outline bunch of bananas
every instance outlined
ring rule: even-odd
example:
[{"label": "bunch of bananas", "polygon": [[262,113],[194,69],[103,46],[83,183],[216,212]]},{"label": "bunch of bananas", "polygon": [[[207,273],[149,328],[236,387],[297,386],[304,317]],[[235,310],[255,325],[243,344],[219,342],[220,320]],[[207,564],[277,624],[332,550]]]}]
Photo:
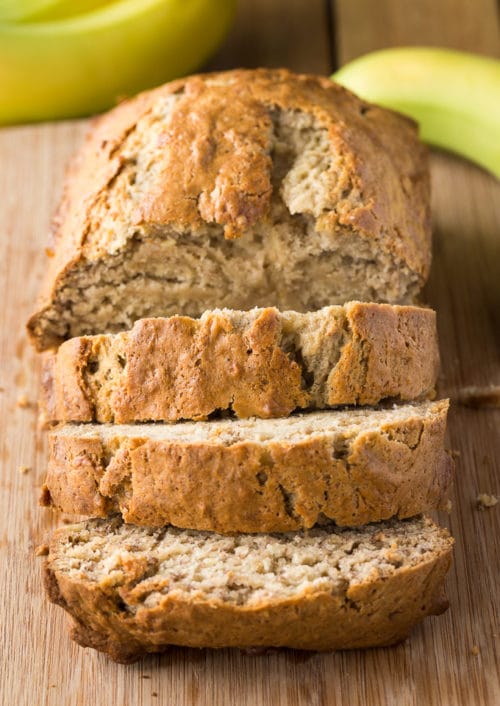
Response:
[{"label": "bunch of bananas", "polygon": [[500,60],[453,50],[418,47],[406,47],[378,51],[355,60],[339,70],[332,78],[367,100],[399,111],[410,116],[418,122],[422,139],[432,145],[455,152],[475,162],[500,178]]},{"label": "bunch of bananas", "polygon": [[193,71],[205,61],[225,36],[233,16],[237,0],[0,0],[0,124],[7,124],[88,115],[108,108],[121,98]]}]

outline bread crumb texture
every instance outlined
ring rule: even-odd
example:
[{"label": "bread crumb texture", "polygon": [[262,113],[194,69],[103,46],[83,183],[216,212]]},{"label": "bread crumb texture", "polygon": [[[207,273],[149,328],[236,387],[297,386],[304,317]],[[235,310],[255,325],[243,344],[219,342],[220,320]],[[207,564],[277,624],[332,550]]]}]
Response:
[{"label": "bread crumb texture", "polygon": [[201,599],[240,605],[251,605],[271,600],[280,600],[309,591],[345,592],[348,584],[362,582],[373,576],[387,577],[401,566],[411,567],[421,561],[425,554],[433,551],[438,534],[436,530],[422,536],[421,522],[408,522],[400,527],[402,534],[391,524],[369,526],[357,530],[311,529],[307,533],[264,535],[237,535],[229,537],[172,528],[155,530],[127,525],[116,519],[107,522],[96,520],[90,522],[88,527],[80,525],[68,527],[59,549],[59,556],[52,568],[66,570],[70,578],[82,579],[116,591],[133,584],[126,609],[135,614],[141,606],[156,607],[166,594],[195,595]]},{"label": "bread crumb texture", "polygon": [[247,309],[254,305],[306,311],[354,299],[398,303],[412,302],[427,278],[430,261],[429,181],[426,148],[419,142],[415,124],[401,116],[364,102],[326,78],[262,69],[195,76],[175,81],[126,102],[96,121],[68,176],[64,196],[54,224],[55,256],[50,259],[47,285],[39,311],[32,316],[28,327],[36,346],[43,350],[73,336],[125,330],[139,318],[180,313],[196,317],[209,308]]}]

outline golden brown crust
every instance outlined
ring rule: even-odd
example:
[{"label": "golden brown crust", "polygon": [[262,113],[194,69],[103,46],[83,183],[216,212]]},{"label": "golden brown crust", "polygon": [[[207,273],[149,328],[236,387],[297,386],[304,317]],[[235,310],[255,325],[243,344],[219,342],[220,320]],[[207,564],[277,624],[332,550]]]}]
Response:
[{"label": "golden brown crust", "polygon": [[113,582],[97,583],[70,577],[65,572],[53,568],[59,552],[58,539],[64,530],[55,533],[51,546],[51,552],[45,565],[45,580],[50,600],[63,607],[75,619],[72,636],[80,644],[105,652],[115,661],[129,663],[146,654],[164,651],[171,645],[195,647],[286,647],[320,651],[384,646],[397,643],[406,638],[413,627],[428,615],[441,613],[448,608],[443,589],[444,579],[451,562],[453,542],[442,529],[443,543],[416,565],[397,568],[388,576],[372,575],[352,582],[343,590],[336,592],[306,590],[292,598],[270,598],[252,606],[232,604],[203,597],[165,594],[157,607],[139,606],[135,612],[128,612],[121,599],[124,589],[114,587]]},{"label": "golden brown crust", "polygon": [[216,411],[231,410],[239,417],[257,416],[263,418],[287,416],[296,408],[318,409],[347,404],[375,404],[386,398],[413,400],[430,394],[435,384],[439,361],[434,311],[414,307],[353,302],[344,306],[330,307],[303,315],[269,308],[242,313],[227,311],[206,312],[200,321],[178,316],[165,319],[144,319],[137,322],[130,332],[114,335],[75,338],[63,343],[57,352],[48,356],[44,367],[42,404],[48,421],[100,422],[177,421],[183,419],[204,419]]},{"label": "golden brown crust", "polygon": [[[407,417],[396,421],[381,421],[378,430],[351,432],[348,422],[340,433],[316,433],[299,440],[274,440],[271,427],[267,442],[218,440],[217,422],[208,423],[214,429],[212,438],[206,441],[167,440],[137,435],[128,437],[120,427],[106,440],[100,436],[99,427],[90,435],[84,427],[75,426],[67,435],[56,430],[50,433],[50,457],[43,504],[50,505],[70,514],[104,517],[113,512],[121,512],[126,522],[138,525],[160,527],[168,523],[178,527],[227,533],[250,532],[279,532],[311,527],[326,517],[343,526],[355,526],[396,516],[400,518],[410,517],[442,505],[446,500],[453,464],[443,447],[448,401],[443,401],[409,408]],[[313,420],[314,414],[304,417]]]},{"label": "golden brown crust", "polygon": [[[288,213],[312,220],[317,237],[325,242],[342,232],[346,238],[355,233],[370,243],[371,250],[389,253],[413,274],[418,289],[427,278],[430,262],[429,183],[425,148],[419,142],[414,124],[400,115],[366,103],[326,78],[293,74],[285,70],[265,69],[188,77],[157,88],[117,107],[97,122],[70,171],[63,200],[55,225],[55,250],[40,311],[31,317],[28,327],[36,345],[43,350],[68,336],[68,324],[58,320],[58,294],[76,267],[90,268],[103,257],[111,257],[132,238],[134,229],[153,234],[158,227],[182,235],[198,233],[205,225],[218,226],[227,239],[245,238],[252,228],[268,219],[271,206],[273,121],[277,112],[308,116],[309,123],[327,136],[329,153],[319,183],[322,190],[316,200],[300,206],[291,198]],[[143,151],[156,119],[153,114],[159,103],[170,100],[175,102],[158,140],[147,148],[155,152],[147,167],[148,179],[138,205],[127,218],[112,197],[105,212],[116,222],[124,218],[121,244],[111,243],[107,228],[95,215],[111,193],[115,181],[128,163],[127,140],[132,136]],[[402,291],[397,295],[379,293],[382,300],[397,301],[392,296],[403,297]],[[78,318],[78,301],[73,315]]]}]

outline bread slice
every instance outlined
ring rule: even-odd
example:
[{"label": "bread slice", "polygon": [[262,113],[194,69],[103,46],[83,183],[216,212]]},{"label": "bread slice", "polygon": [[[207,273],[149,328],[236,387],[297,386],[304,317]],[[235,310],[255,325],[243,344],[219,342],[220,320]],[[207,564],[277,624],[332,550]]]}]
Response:
[{"label": "bread slice", "polygon": [[44,369],[43,380],[45,415],[51,421],[91,421],[125,423],[141,421],[176,421],[182,419],[202,419],[215,412],[232,409],[238,417],[258,416],[263,418],[285,416],[297,408],[321,408],[349,404],[375,404],[386,398],[410,400],[429,395],[435,384],[439,362],[435,316],[433,311],[416,307],[352,302],[344,306],[332,306],[304,314],[278,311],[271,308],[243,312],[228,310],[206,311],[199,320],[178,316],[137,321],[131,331],[118,334],[76,338],[63,343],[57,352],[48,356]]},{"label": "bread slice", "polygon": [[132,662],[143,654],[164,651],[170,644],[197,647],[288,647],[311,650],[333,650],[389,645],[405,639],[413,626],[428,615],[441,613],[447,606],[442,585],[451,561],[453,542],[447,532],[426,519],[387,522],[354,530],[318,528],[305,533],[278,535],[237,535],[232,537],[167,528],[154,530],[127,525],[116,519],[93,520],[59,529],[54,534],[46,564],[46,585],[50,599],[68,611],[74,620],[73,638],[79,643],[106,652],[116,661]]},{"label": "bread slice", "polygon": [[427,278],[430,262],[429,180],[426,149],[418,140],[416,125],[406,118],[363,101],[326,78],[293,74],[284,70],[240,70],[185,78],[145,93],[121,105],[96,122],[68,176],[64,197],[55,224],[55,242],[41,306],[29,321],[29,331],[38,349],[46,349],[69,337],[128,329],[139,318],[182,314],[194,316],[217,306],[243,310],[258,305],[305,311],[354,299],[411,304]]},{"label": "bread slice", "polygon": [[50,458],[42,502],[67,513],[102,517],[119,511],[127,522],[156,527],[171,524],[179,527],[227,533],[240,532],[284,531],[310,527],[328,518],[340,525],[355,526],[396,516],[403,518],[422,513],[443,503],[451,476],[452,462],[443,447],[448,401],[441,401],[376,410],[362,409],[304,414],[276,420],[228,420],[167,425],[62,425],[49,434]]}]

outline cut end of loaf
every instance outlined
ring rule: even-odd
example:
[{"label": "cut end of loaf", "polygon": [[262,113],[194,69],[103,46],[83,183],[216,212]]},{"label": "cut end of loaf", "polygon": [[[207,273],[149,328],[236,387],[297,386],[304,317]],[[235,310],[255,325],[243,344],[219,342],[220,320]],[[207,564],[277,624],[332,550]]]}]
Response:
[{"label": "cut end of loaf", "polygon": [[[120,332],[129,329],[140,318],[180,315],[199,317],[205,310],[219,307],[247,309],[253,306],[310,311],[332,304],[342,304],[355,298],[364,301],[410,304],[415,301],[424,281],[392,255],[372,251],[360,237],[351,234],[348,241],[333,238],[329,246],[315,253],[316,247],[308,244],[310,238],[321,238],[320,234],[305,230],[299,235],[290,223],[275,235],[266,223],[258,240],[249,235],[242,241],[225,241],[220,232],[207,239],[213,244],[200,243],[186,244],[171,236],[150,234],[133,247],[126,243],[118,254],[95,262],[83,260],[58,279],[53,300],[30,318],[27,327],[30,338],[39,352],[56,347],[67,339],[78,336]],[[282,254],[286,261],[280,263],[273,250]],[[260,246],[261,242],[273,242],[273,248]]]}]

